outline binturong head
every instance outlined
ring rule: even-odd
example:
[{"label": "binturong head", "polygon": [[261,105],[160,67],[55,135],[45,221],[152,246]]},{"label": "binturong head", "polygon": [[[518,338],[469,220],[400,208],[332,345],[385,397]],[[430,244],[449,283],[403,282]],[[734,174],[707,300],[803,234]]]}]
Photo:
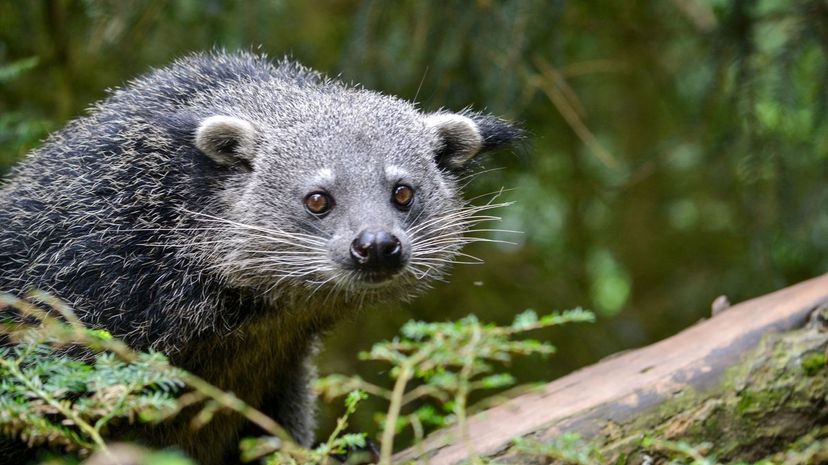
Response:
[{"label": "binturong head", "polygon": [[327,82],[316,88],[238,90],[238,94],[226,92],[211,101],[211,112],[201,115],[194,136],[194,146],[226,174],[211,214],[196,215],[214,227],[206,256],[231,284],[257,290],[277,299],[301,288],[300,293],[367,302],[390,298],[406,298],[444,275],[449,265],[456,262],[462,246],[473,239],[463,235],[477,223],[493,218],[481,213],[494,205],[470,206],[463,200],[458,183],[480,154],[507,145],[520,137],[520,131],[503,120],[477,112],[421,114],[411,103],[372,92]]}]

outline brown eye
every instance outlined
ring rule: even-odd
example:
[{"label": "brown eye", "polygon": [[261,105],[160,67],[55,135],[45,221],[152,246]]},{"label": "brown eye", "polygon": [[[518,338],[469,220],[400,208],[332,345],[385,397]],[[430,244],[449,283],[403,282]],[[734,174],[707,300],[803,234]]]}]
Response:
[{"label": "brown eye", "polygon": [[327,213],[333,206],[333,199],[328,194],[321,192],[315,192],[308,195],[304,201],[306,209],[311,213],[317,215],[321,215]]},{"label": "brown eye", "polygon": [[410,207],[414,197],[414,192],[412,188],[406,185],[397,185],[393,191],[393,200],[395,204],[399,207],[406,208]]}]

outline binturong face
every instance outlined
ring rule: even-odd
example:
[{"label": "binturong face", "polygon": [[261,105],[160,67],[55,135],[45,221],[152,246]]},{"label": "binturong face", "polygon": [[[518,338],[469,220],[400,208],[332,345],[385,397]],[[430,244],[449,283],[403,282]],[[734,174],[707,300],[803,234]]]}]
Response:
[{"label": "binturong face", "polygon": [[463,200],[458,183],[469,170],[469,162],[479,154],[518,139],[519,131],[504,121],[481,113],[421,113],[407,102],[360,89],[345,93],[304,96],[302,108],[292,112],[289,120],[278,115],[246,114],[243,110],[207,116],[201,120],[195,136],[195,147],[229,171],[217,205],[200,219],[215,226],[214,248],[207,254],[228,281],[275,298],[300,288],[301,294],[370,302],[386,298],[407,298],[445,275],[448,266],[461,260],[461,246],[476,239],[464,235],[479,222],[492,219],[485,211],[498,205],[470,206]]}]

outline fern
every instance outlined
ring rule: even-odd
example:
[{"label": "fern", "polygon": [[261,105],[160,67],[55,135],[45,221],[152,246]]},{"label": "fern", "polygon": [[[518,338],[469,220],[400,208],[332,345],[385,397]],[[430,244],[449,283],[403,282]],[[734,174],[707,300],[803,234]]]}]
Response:
[{"label": "fern", "polygon": [[[5,436],[18,437],[30,446],[46,445],[84,454],[105,446],[103,436],[112,422],[118,418],[132,422],[137,418],[152,418],[157,420],[165,417],[164,412],[175,411],[177,394],[184,387],[183,372],[169,365],[166,357],[159,353],[141,353],[131,362],[120,361],[111,353],[98,353],[87,357],[88,361],[73,358],[65,354],[65,342],[41,331],[26,331],[17,335],[18,344],[0,350],[0,427]],[[89,336],[97,338],[98,334],[90,332]]]}]

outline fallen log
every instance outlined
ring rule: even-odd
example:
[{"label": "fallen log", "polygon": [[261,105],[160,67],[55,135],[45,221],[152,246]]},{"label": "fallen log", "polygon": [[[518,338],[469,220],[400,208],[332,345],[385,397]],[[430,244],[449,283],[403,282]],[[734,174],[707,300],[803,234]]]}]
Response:
[{"label": "fallen log", "polygon": [[[499,462],[522,461],[513,446],[513,439],[526,437],[548,442],[566,432],[575,432],[597,443],[609,457],[633,456],[643,434],[669,439],[680,438],[711,442],[719,458],[754,460],[828,420],[826,349],[828,338],[823,314],[828,307],[828,274],[725,309],[719,305],[714,316],[656,344],[617,355],[552,382],[542,389],[511,400],[471,417],[468,422],[469,443],[457,439],[462,436],[454,428],[435,432],[417,447],[396,454],[395,463],[415,461],[432,465],[450,465],[465,461],[471,453],[498,458]],[[815,323],[806,326],[810,315]]]}]

